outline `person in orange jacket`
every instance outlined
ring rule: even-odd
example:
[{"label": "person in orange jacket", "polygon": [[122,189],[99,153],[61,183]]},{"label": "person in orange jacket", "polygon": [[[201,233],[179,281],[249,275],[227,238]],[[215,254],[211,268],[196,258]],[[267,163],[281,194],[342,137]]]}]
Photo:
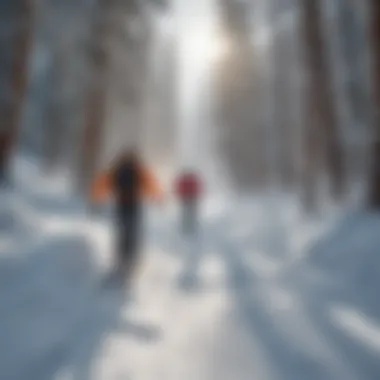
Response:
[{"label": "person in orange jacket", "polygon": [[123,268],[128,268],[133,266],[137,258],[140,238],[141,225],[142,203],[145,198],[149,198],[158,201],[163,201],[163,192],[157,180],[150,170],[144,165],[136,152],[132,150],[127,150],[121,154],[113,165],[108,169],[95,178],[91,190],[91,198],[94,203],[102,203],[113,195],[115,202],[115,208],[117,231],[117,251],[120,262]]}]

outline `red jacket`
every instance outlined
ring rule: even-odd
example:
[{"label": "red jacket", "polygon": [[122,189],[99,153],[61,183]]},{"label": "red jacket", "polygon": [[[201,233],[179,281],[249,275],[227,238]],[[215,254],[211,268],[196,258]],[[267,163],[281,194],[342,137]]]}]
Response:
[{"label": "red jacket", "polygon": [[194,173],[186,173],[179,177],[179,178],[176,184],[176,191],[178,196],[183,199],[184,198],[198,198],[202,190],[200,180]]}]

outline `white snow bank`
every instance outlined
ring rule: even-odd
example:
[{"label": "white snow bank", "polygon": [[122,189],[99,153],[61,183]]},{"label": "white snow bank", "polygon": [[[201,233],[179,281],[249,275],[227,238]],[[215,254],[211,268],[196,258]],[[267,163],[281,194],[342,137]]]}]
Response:
[{"label": "white snow bank", "polygon": [[309,255],[308,260],[310,264],[337,277],[344,277],[353,280],[365,279],[367,281],[376,279],[380,286],[380,215],[365,213],[350,215],[338,224],[332,226],[322,238],[316,242]]}]

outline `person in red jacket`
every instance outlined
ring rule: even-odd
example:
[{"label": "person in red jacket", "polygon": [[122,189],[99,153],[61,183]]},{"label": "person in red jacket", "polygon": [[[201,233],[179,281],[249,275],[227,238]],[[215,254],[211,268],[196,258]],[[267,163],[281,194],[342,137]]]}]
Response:
[{"label": "person in red jacket", "polygon": [[201,181],[198,175],[194,171],[190,170],[186,170],[181,174],[177,180],[176,185],[176,191],[177,195],[181,202],[182,208],[182,226],[184,234],[189,235],[193,235],[196,233],[198,221],[198,214],[199,200],[202,190]]}]

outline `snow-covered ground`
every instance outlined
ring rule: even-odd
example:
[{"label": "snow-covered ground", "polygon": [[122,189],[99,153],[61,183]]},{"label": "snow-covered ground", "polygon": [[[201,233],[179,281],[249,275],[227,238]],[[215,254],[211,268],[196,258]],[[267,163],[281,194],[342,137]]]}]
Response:
[{"label": "snow-covered ground", "polygon": [[130,290],[104,286],[104,279],[112,265],[111,227],[104,216],[87,218],[60,181],[44,181],[29,167],[15,180],[16,190],[2,192],[0,222],[0,378],[6,380],[213,380],[272,380],[276,379],[327,380],[376,380],[380,378],[380,311],[377,294],[379,285],[380,219],[377,215],[354,213],[344,216],[334,214],[313,223],[301,217],[293,198],[264,197],[207,201],[201,234],[197,241],[183,243],[176,232],[175,213],[169,208],[149,210],[146,247]]}]

